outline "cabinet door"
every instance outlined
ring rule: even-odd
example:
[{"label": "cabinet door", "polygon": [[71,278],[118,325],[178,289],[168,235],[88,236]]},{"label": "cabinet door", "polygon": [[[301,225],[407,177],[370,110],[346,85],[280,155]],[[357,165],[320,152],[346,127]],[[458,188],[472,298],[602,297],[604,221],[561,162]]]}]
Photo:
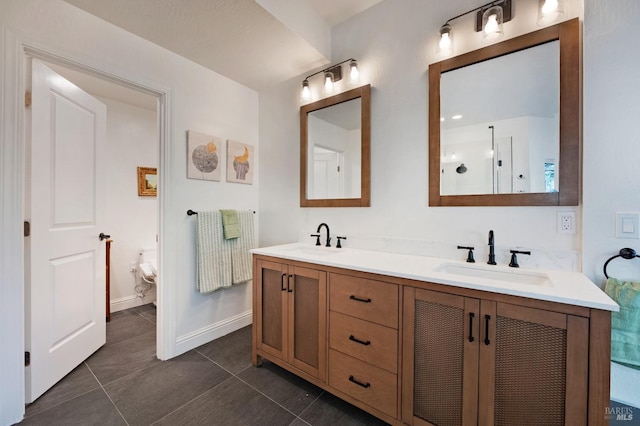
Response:
[{"label": "cabinet door", "polygon": [[483,301],[481,305],[481,328],[482,338],[480,345],[479,425],[506,425],[525,424],[564,425],[587,424],[588,330],[588,319],[564,314],[502,303]]},{"label": "cabinet door", "polygon": [[322,380],[326,380],[326,348],[327,334],[326,330],[327,318],[326,272],[298,267],[290,267],[288,278],[288,310],[289,324],[288,349],[289,357],[288,362],[301,370]]},{"label": "cabinet door", "polygon": [[287,276],[287,265],[278,263],[260,260],[257,263],[256,283],[257,289],[256,293],[257,301],[256,306],[258,311],[256,324],[257,330],[257,347],[261,350],[284,361],[287,361],[286,354],[288,333],[287,332]]},{"label": "cabinet door", "polygon": [[403,322],[404,327],[403,360],[403,422],[411,424],[432,424],[442,426],[477,425],[478,344],[479,340],[479,300],[448,294],[405,287],[404,299]]}]

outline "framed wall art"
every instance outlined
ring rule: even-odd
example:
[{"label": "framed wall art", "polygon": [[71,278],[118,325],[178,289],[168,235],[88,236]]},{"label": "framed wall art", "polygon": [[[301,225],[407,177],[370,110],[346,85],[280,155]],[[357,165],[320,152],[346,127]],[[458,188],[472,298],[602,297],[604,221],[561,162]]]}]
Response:
[{"label": "framed wall art", "polygon": [[232,140],[227,140],[227,181],[231,182],[249,184],[253,184],[253,180],[255,165],[254,147],[251,145]]},{"label": "framed wall art", "polygon": [[138,196],[157,196],[157,169],[148,167],[137,167],[138,181]]},{"label": "framed wall art", "polygon": [[191,130],[187,130],[188,148],[188,154],[187,177],[191,179],[195,179],[213,181],[221,181],[222,158],[222,138],[205,134]]}]

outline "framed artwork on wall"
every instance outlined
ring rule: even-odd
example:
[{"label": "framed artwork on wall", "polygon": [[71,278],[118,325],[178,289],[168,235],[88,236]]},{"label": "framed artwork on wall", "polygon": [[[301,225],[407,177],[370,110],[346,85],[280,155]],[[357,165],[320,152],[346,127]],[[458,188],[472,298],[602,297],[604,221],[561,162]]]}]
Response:
[{"label": "framed artwork on wall", "polygon": [[222,149],[222,138],[205,134],[188,129],[187,134],[188,143],[187,172],[187,177],[191,179],[195,179],[213,181],[220,181],[221,177],[222,159],[221,161]]},{"label": "framed artwork on wall", "polygon": [[253,145],[246,144],[229,139],[227,142],[227,181],[231,182],[249,184],[253,184],[253,180],[255,165],[254,149]]},{"label": "framed artwork on wall", "polygon": [[137,167],[138,181],[138,196],[157,196],[157,169],[148,167]]}]

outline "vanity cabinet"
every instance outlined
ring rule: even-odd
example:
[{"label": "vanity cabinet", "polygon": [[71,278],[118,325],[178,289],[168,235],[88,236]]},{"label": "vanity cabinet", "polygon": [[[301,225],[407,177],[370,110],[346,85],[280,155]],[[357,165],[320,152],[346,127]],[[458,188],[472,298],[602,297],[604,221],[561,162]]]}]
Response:
[{"label": "vanity cabinet", "polygon": [[556,425],[587,424],[588,378],[588,350],[589,318],[490,300],[409,287],[404,288],[404,319],[403,402],[403,419],[405,423],[417,425],[511,425],[529,422],[533,424]]},{"label": "vanity cabinet", "polygon": [[258,355],[265,355],[274,360],[278,360],[322,381],[326,381],[326,344],[327,340],[326,325],[326,311],[327,290],[326,271],[265,260],[259,260],[255,262],[254,277],[254,324],[256,328],[256,340],[254,344],[254,364]]},{"label": "vanity cabinet", "polygon": [[436,283],[256,254],[254,258],[253,329],[253,365],[265,358],[358,407],[393,425],[510,425],[529,424],[560,425],[605,425],[608,421],[603,410],[609,403],[610,333],[610,312],[605,310]]}]

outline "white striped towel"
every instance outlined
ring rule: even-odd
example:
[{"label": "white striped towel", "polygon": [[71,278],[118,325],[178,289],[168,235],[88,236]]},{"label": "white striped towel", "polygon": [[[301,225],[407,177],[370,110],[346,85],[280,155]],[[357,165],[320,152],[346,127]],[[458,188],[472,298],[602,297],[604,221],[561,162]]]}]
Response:
[{"label": "white striped towel", "polygon": [[220,211],[214,211],[206,212],[202,211],[198,213],[197,230],[197,281],[196,286],[200,293],[209,293],[224,287],[230,287],[232,284],[232,253],[231,246],[225,243],[223,232],[221,216]]},{"label": "white striped towel", "polygon": [[241,230],[241,237],[229,240],[224,239],[221,215],[219,211],[199,212],[197,226],[197,278],[196,287],[200,293],[209,293],[219,289],[229,287],[233,284],[243,283],[252,279],[252,259],[249,250],[255,247],[253,218],[254,214],[251,210],[238,211],[238,219]]},{"label": "white striped towel", "polygon": [[225,240],[232,248],[232,280],[233,284],[237,284],[248,281],[252,279],[252,259],[250,250],[255,247],[254,232],[254,213],[250,210],[238,211],[238,217],[241,233],[241,237],[230,240]]}]

